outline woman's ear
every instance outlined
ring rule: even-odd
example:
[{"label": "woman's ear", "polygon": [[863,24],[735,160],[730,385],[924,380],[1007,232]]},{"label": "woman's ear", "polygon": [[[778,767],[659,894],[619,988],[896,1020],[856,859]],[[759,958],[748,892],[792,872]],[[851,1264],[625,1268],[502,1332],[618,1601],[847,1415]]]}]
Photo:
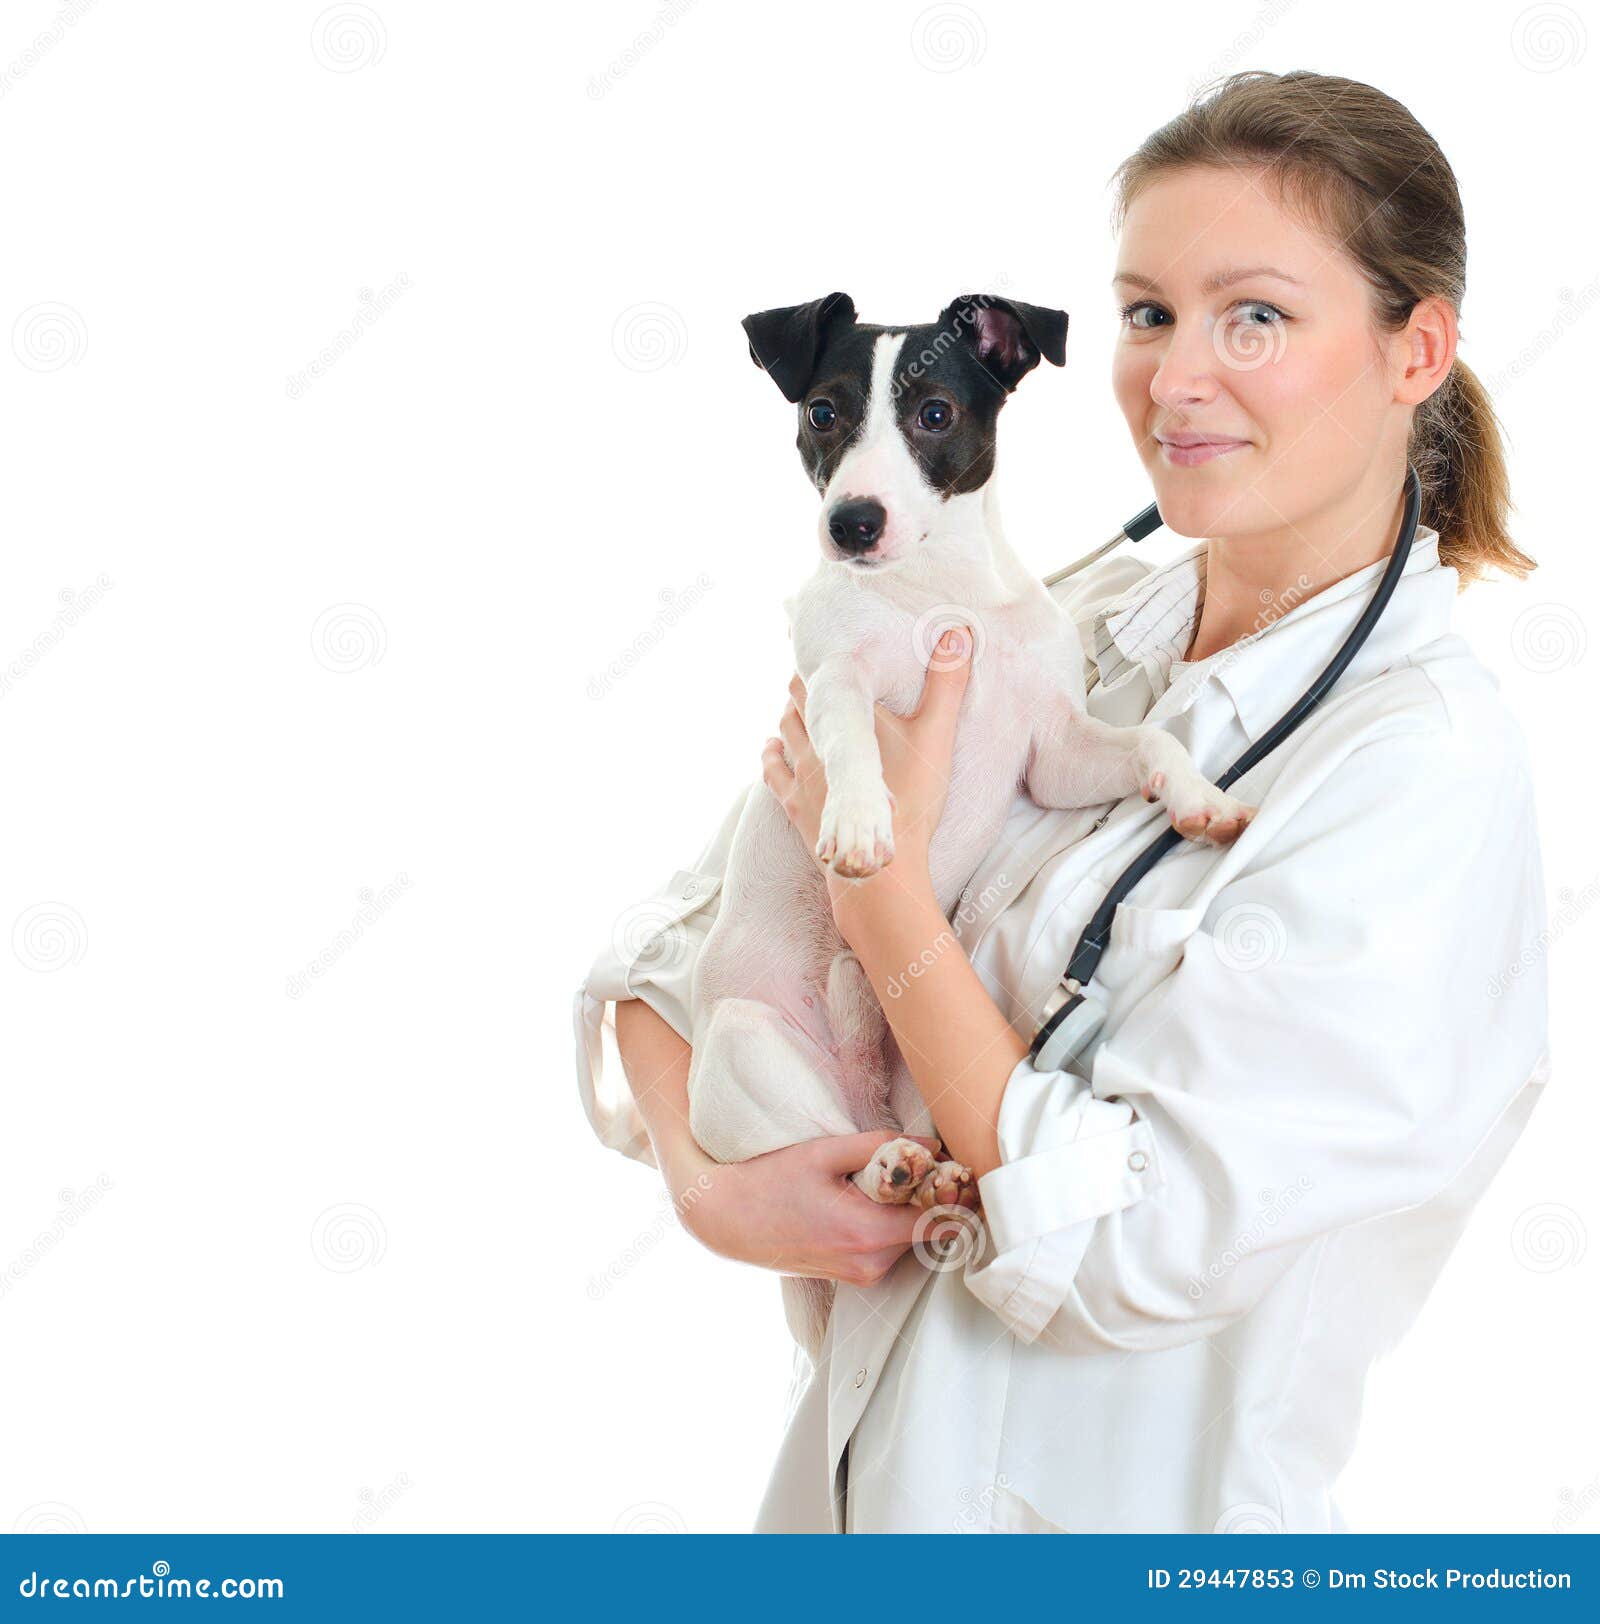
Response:
[{"label": "woman's ear", "polygon": [[1404,348],[1399,358],[1400,374],[1396,383],[1395,400],[1401,404],[1420,405],[1445,384],[1456,357],[1459,331],[1456,311],[1447,299],[1431,296],[1418,301],[1402,334]]},{"label": "woman's ear", "polygon": [[1059,367],[1064,364],[1068,316],[1064,311],[1001,298],[991,294],[964,294],[947,306],[940,316],[940,328],[950,327],[972,347],[978,360],[1009,392],[1044,358]]},{"label": "woman's ear", "polygon": [[855,308],[848,294],[835,292],[805,304],[771,309],[746,316],[742,321],[753,363],[767,371],[789,402],[799,403],[813,379],[826,332],[836,321],[855,321]]}]

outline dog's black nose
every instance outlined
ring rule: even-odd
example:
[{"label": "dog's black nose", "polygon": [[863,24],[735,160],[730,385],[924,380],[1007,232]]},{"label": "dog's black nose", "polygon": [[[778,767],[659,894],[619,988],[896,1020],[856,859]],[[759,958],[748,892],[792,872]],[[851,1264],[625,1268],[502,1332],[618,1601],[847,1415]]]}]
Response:
[{"label": "dog's black nose", "polygon": [[886,522],[886,513],[881,503],[874,499],[858,499],[842,503],[833,510],[829,518],[828,530],[833,542],[844,552],[860,554],[869,551],[881,538]]},{"label": "dog's black nose", "polygon": [[895,1167],[890,1174],[891,1182],[895,1185],[901,1185],[907,1182],[909,1178],[909,1170],[901,1164]]}]

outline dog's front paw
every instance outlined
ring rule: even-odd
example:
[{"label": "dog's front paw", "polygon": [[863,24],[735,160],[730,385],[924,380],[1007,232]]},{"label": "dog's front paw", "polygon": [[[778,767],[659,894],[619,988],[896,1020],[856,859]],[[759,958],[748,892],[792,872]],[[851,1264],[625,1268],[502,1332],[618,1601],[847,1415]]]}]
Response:
[{"label": "dog's front paw", "polygon": [[854,1181],[870,1199],[881,1204],[907,1204],[915,1198],[935,1167],[935,1156],[915,1140],[902,1137],[887,1142],[878,1149],[867,1166],[854,1176]]},{"label": "dog's front paw", "polygon": [[825,802],[820,823],[816,855],[836,873],[851,878],[868,877],[893,861],[894,851],[891,798],[881,785],[875,792],[829,794]]},{"label": "dog's front paw", "polygon": [[1187,838],[1220,847],[1229,845],[1241,834],[1258,810],[1218,788],[1198,773],[1175,774],[1156,770],[1140,787],[1146,801],[1162,800],[1174,828]]}]

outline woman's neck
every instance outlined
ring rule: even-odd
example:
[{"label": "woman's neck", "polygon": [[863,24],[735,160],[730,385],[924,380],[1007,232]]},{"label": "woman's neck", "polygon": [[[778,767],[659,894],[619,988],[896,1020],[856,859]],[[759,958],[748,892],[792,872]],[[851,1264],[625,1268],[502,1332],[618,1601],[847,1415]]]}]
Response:
[{"label": "woman's neck", "polygon": [[1184,659],[1198,662],[1260,630],[1337,581],[1390,554],[1403,511],[1403,497],[1373,502],[1363,487],[1332,507],[1290,524],[1241,536],[1212,538],[1207,543],[1205,578],[1194,633]]}]

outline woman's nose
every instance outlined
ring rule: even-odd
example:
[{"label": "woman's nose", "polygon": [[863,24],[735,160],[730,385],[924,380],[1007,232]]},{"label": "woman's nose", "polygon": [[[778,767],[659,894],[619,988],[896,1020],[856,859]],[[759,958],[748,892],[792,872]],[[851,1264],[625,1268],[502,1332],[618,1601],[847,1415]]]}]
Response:
[{"label": "woman's nose", "polygon": [[1193,321],[1173,326],[1150,385],[1152,400],[1169,408],[1190,407],[1212,400],[1219,391],[1217,376],[1218,358],[1206,322]]}]

